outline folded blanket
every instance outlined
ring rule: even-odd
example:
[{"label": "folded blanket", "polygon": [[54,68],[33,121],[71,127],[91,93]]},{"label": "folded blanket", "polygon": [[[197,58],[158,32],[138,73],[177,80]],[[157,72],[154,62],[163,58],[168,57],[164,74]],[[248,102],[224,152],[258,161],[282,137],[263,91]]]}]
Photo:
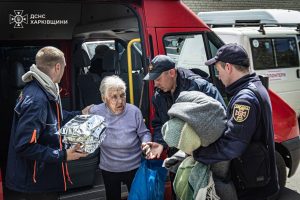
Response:
[{"label": "folded blanket", "polygon": [[226,120],[226,113],[221,103],[209,96],[201,92],[197,91],[183,91],[176,100],[175,104],[173,104],[168,113],[171,119],[176,118],[180,119],[188,124],[197,134],[201,140],[201,146],[207,146],[215,141],[222,135],[225,128]]},{"label": "folded blanket", "polygon": [[183,161],[180,165],[177,171],[173,184],[174,190],[176,194],[176,197],[181,200],[193,200],[193,195],[194,193],[193,188],[188,182],[189,178],[192,168],[196,165],[196,161],[190,156],[183,160]]},{"label": "folded blanket", "polygon": [[168,121],[163,125],[162,129],[162,133],[164,141],[168,144],[169,147],[175,147],[190,155],[191,155],[193,151],[200,147],[201,143],[201,142],[200,138],[192,128],[185,122],[180,119],[176,118],[173,118]]},{"label": "folded blanket", "polygon": [[208,165],[205,165],[194,160],[191,155],[183,160],[178,169],[173,184],[176,195],[180,200],[191,200],[196,199],[203,200],[207,199],[212,200],[220,200],[216,193],[214,183],[211,172]]}]

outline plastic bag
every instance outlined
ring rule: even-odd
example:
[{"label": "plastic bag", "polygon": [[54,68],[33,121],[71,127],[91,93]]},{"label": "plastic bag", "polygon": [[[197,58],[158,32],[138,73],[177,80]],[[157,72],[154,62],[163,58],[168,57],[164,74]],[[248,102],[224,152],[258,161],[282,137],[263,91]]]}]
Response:
[{"label": "plastic bag", "polygon": [[163,167],[162,166],[163,161],[161,160],[147,160],[143,158],[142,157],[142,161],[133,181],[128,198],[128,200],[162,200],[164,197],[165,182],[166,180],[167,170]]}]

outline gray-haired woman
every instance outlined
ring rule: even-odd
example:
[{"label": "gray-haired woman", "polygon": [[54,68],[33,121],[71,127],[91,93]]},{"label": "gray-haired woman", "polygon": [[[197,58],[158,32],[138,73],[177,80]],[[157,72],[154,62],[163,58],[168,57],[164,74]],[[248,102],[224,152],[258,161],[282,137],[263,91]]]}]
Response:
[{"label": "gray-haired woman", "polygon": [[129,192],[136,171],[140,165],[142,148],[147,142],[151,141],[151,136],[143,121],[143,117],[141,111],[136,106],[126,103],[126,86],[123,80],[116,76],[107,76],[102,81],[100,85],[100,91],[102,99],[104,103],[92,106],[89,112],[91,114],[98,114],[104,116],[107,124],[106,137],[101,146],[100,162],[99,166],[102,171],[102,173],[106,190],[106,200],[116,200],[121,198],[121,182],[126,183]]}]

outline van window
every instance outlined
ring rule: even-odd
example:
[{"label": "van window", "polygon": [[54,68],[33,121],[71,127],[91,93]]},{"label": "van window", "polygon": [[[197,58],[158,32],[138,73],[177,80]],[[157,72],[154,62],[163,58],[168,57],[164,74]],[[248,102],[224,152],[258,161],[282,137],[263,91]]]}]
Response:
[{"label": "van window", "polygon": [[177,64],[179,56],[181,51],[182,45],[184,42],[183,36],[168,36],[164,38],[164,43],[166,54],[167,55],[172,58],[175,62]]},{"label": "van window", "polygon": [[252,52],[253,61],[254,69],[264,69],[281,68],[298,67],[299,65],[298,52],[297,43],[294,37],[289,37],[285,38],[260,38],[250,39],[250,41]]},{"label": "van window", "polygon": [[172,58],[173,58],[176,63],[176,66],[185,68],[189,69],[194,68],[198,68],[208,73],[208,67],[204,64],[207,59],[207,55],[205,49],[204,41],[203,36],[202,34],[188,34],[184,35],[177,35],[167,36],[164,38],[164,42],[166,53],[166,54]]},{"label": "van window", "polygon": [[212,57],[216,55],[217,49],[223,45],[223,42],[212,32],[208,32],[201,34],[200,33],[194,34],[191,33],[187,34],[176,35],[168,36],[164,37],[164,42],[166,54],[172,58],[176,61],[176,66],[188,69],[190,69],[195,73],[207,80],[214,83],[214,84],[219,90],[223,96],[225,101],[227,101],[224,91],[224,86],[218,78],[217,70],[213,67],[209,71],[209,67],[204,64],[208,59],[208,53],[205,46],[205,34],[206,34],[208,41],[208,45],[207,49],[210,53]]},{"label": "van window", "polygon": [[90,58],[92,58],[95,54],[95,48],[99,45],[105,45],[109,47],[110,49],[115,50],[115,44],[114,40],[109,40],[107,41],[96,41],[86,42],[82,44],[82,48],[87,52]]}]

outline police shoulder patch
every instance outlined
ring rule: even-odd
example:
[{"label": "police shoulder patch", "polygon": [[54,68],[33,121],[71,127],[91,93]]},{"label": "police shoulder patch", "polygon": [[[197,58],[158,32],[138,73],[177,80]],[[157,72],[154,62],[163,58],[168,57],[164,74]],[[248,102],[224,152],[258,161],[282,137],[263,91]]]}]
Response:
[{"label": "police shoulder patch", "polygon": [[250,109],[250,106],[238,104],[234,104],[233,111],[233,117],[236,122],[241,122],[245,121],[248,117]]}]

